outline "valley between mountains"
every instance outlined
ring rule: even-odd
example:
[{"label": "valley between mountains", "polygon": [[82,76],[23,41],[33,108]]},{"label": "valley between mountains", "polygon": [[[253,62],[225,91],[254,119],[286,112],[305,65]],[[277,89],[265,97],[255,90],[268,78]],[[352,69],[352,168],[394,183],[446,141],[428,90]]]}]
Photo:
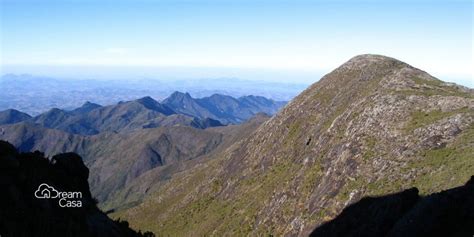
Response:
[{"label": "valley between mountains", "polygon": [[[451,193],[462,196],[471,195],[472,182],[465,184],[474,173],[474,90],[437,79],[425,72],[395,59],[378,55],[358,55],[326,75],[288,103],[252,96],[236,98],[220,95],[196,99],[185,93],[176,92],[160,103],[149,97],[108,106],[87,103],[75,110],[69,111],[54,109],[35,117],[13,110],[0,112],[0,140],[6,140],[22,151],[42,151],[48,156],[65,152],[74,152],[80,155],[90,171],[89,180],[92,196],[99,200],[99,207],[113,218],[127,220],[132,228],[151,231],[160,236],[307,236],[317,227],[337,217],[347,207],[368,196],[383,196],[417,187],[419,194],[429,200]],[[408,192],[409,198],[418,200],[418,196]],[[474,219],[472,215],[467,214],[467,223]],[[470,208],[473,202],[466,202]]]},{"label": "valley between mountains", "polygon": [[[242,136],[252,131],[271,114],[275,113],[286,102],[278,102],[257,96],[247,96],[236,99],[230,96],[216,95],[195,100],[187,93],[175,92],[161,103],[149,97],[108,106],[101,106],[87,101],[82,107],[69,111],[55,108],[37,116],[33,117],[16,110],[7,110],[0,113],[0,121],[5,125],[0,125],[0,139],[8,141],[24,152],[40,150],[49,156],[65,152],[75,152],[81,156],[91,172],[89,179],[93,196],[99,200],[104,209],[122,208],[136,202],[145,195],[149,187],[131,185],[135,179],[150,171],[155,175],[155,182],[168,179],[175,173],[195,163],[194,159],[202,160],[211,153],[229,146]],[[130,193],[130,189],[137,190]],[[239,124],[242,120],[246,123]]]}]

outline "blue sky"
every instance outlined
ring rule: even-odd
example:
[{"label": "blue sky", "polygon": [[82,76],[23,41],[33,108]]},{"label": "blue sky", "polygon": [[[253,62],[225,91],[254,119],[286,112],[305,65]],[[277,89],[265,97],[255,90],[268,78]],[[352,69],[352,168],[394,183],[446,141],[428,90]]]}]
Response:
[{"label": "blue sky", "polygon": [[176,77],[234,76],[248,78],[264,77],[277,80],[318,80],[314,76],[330,71],[353,56],[364,53],[375,53],[394,57],[420,68],[444,80],[455,81],[474,88],[473,69],[473,1],[304,1],[222,0],[204,1],[98,0],[94,1],[66,0],[46,1],[24,0],[1,0],[1,73],[34,73],[68,76],[117,76],[121,74],[129,76],[157,76],[166,71],[168,76],[176,73]]}]

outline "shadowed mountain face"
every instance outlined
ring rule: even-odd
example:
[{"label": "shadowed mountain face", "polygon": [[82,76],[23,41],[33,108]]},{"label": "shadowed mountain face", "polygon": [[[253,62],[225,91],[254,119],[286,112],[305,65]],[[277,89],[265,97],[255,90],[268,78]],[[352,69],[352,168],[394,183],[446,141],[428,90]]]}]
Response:
[{"label": "shadowed mountain face", "polygon": [[[392,58],[376,55],[362,55],[353,58],[330,73],[304,91],[274,116],[241,142],[230,147],[217,158],[173,177],[167,184],[157,188],[142,204],[113,214],[131,221],[132,226],[150,229],[162,235],[180,236],[193,235],[247,235],[306,236],[317,226],[337,216],[347,206],[366,196],[379,196],[402,191],[415,186],[423,196],[462,185],[473,173],[474,155],[474,90],[441,81],[418,69]],[[137,213],[148,217],[142,219]]]},{"label": "shadowed mountain face", "polygon": [[387,236],[395,237],[426,236],[472,236],[474,233],[474,175],[469,182],[463,186],[447,190],[424,197],[420,197],[416,188],[409,189],[402,192],[378,197],[374,197],[364,198],[357,202],[347,207],[334,219],[324,224],[313,231],[310,236],[315,237],[322,236],[326,237]]},{"label": "shadowed mountain face", "polygon": [[[20,153],[9,143],[0,140],[0,186],[2,190],[0,197],[0,236],[62,236],[98,236],[155,236],[149,232],[142,234],[129,228],[127,222],[115,221],[110,219],[96,207],[96,203],[91,195],[87,180],[89,172],[79,156],[73,153],[67,153],[54,156],[50,161],[41,152],[27,153]],[[59,192],[68,192],[67,197],[62,202],[57,198],[48,198]],[[47,184],[49,187],[47,191],[48,196],[43,193],[37,193],[41,184]],[[76,207],[66,204],[74,202]],[[70,192],[74,192],[74,196],[68,196]]]}]

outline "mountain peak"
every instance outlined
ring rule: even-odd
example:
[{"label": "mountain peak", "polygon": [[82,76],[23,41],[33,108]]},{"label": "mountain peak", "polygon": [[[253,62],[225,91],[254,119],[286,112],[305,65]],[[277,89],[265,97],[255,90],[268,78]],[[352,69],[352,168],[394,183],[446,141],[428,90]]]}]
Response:
[{"label": "mountain peak", "polygon": [[375,70],[386,69],[399,69],[405,67],[413,68],[411,66],[397,59],[386,56],[374,54],[364,54],[358,55],[353,57],[336,69],[334,72],[352,70],[363,70],[366,72],[371,72]]},{"label": "mountain peak", "polygon": [[65,113],[65,111],[61,109],[57,108],[53,108],[51,109],[45,113],[52,114],[60,114]]},{"label": "mountain peak", "polygon": [[97,108],[103,107],[101,105],[93,103],[89,101],[86,101],[82,106],[71,111],[72,114],[80,114],[87,113]]},{"label": "mountain peak", "polygon": [[[425,72],[397,59],[381,55],[369,54],[362,54],[352,58],[325,76],[318,82],[312,85],[304,94],[308,95],[315,94],[319,99],[314,101],[321,101],[320,99],[338,101],[335,97],[337,95],[346,96],[349,101],[353,100],[354,96],[362,98],[370,95],[382,90],[386,93],[389,92],[403,91],[415,89],[416,90],[426,86],[430,87],[434,90],[442,90],[442,87],[445,83],[433,77]],[[412,93],[421,93],[419,91]]]},{"label": "mountain peak", "polygon": [[155,100],[151,97],[150,96],[146,96],[141,98],[140,98],[136,100],[135,101],[140,104],[150,109],[155,108],[158,104],[159,106],[159,102]]},{"label": "mountain peak", "polygon": [[101,106],[95,103],[89,102],[91,101],[87,101],[80,107],[86,107],[95,106],[93,107],[97,106]]},{"label": "mountain peak", "polygon": [[404,63],[399,60],[394,58],[382,55],[374,54],[362,54],[353,57],[347,61],[347,63],[352,64],[365,64],[374,63],[386,62]]},{"label": "mountain peak", "polygon": [[167,98],[166,98],[163,102],[167,103],[165,102],[179,101],[193,99],[189,93],[188,92],[184,93],[179,91],[175,91]]},{"label": "mountain peak", "polygon": [[172,109],[165,105],[160,103],[149,96],[145,96],[145,97],[138,99],[134,102],[136,102],[142,105],[146,108],[152,110],[157,111],[166,115],[168,115],[175,114],[175,113]]},{"label": "mountain peak", "polygon": [[157,101],[153,99],[153,98],[149,96],[147,96],[137,99],[137,102],[144,103],[156,103]]},{"label": "mountain peak", "polygon": [[27,114],[14,109],[7,109],[9,110],[1,111],[0,112],[0,125],[3,124],[8,124],[15,123],[27,120],[31,118],[31,116]]}]

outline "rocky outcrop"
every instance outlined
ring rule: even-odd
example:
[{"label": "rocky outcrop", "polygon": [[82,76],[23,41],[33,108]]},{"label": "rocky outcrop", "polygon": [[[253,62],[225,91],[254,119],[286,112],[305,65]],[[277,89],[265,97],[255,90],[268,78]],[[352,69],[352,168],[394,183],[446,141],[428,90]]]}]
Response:
[{"label": "rocky outcrop", "polygon": [[127,222],[111,220],[96,207],[96,201],[92,198],[87,180],[90,172],[77,154],[71,153],[59,154],[48,160],[41,152],[25,153],[20,153],[9,143],[0,140],[0,187],[2,191],[0,198],[0,236],[7,236],[118,236],[154,236],[151,232],[141,233],[130,229]]}]

